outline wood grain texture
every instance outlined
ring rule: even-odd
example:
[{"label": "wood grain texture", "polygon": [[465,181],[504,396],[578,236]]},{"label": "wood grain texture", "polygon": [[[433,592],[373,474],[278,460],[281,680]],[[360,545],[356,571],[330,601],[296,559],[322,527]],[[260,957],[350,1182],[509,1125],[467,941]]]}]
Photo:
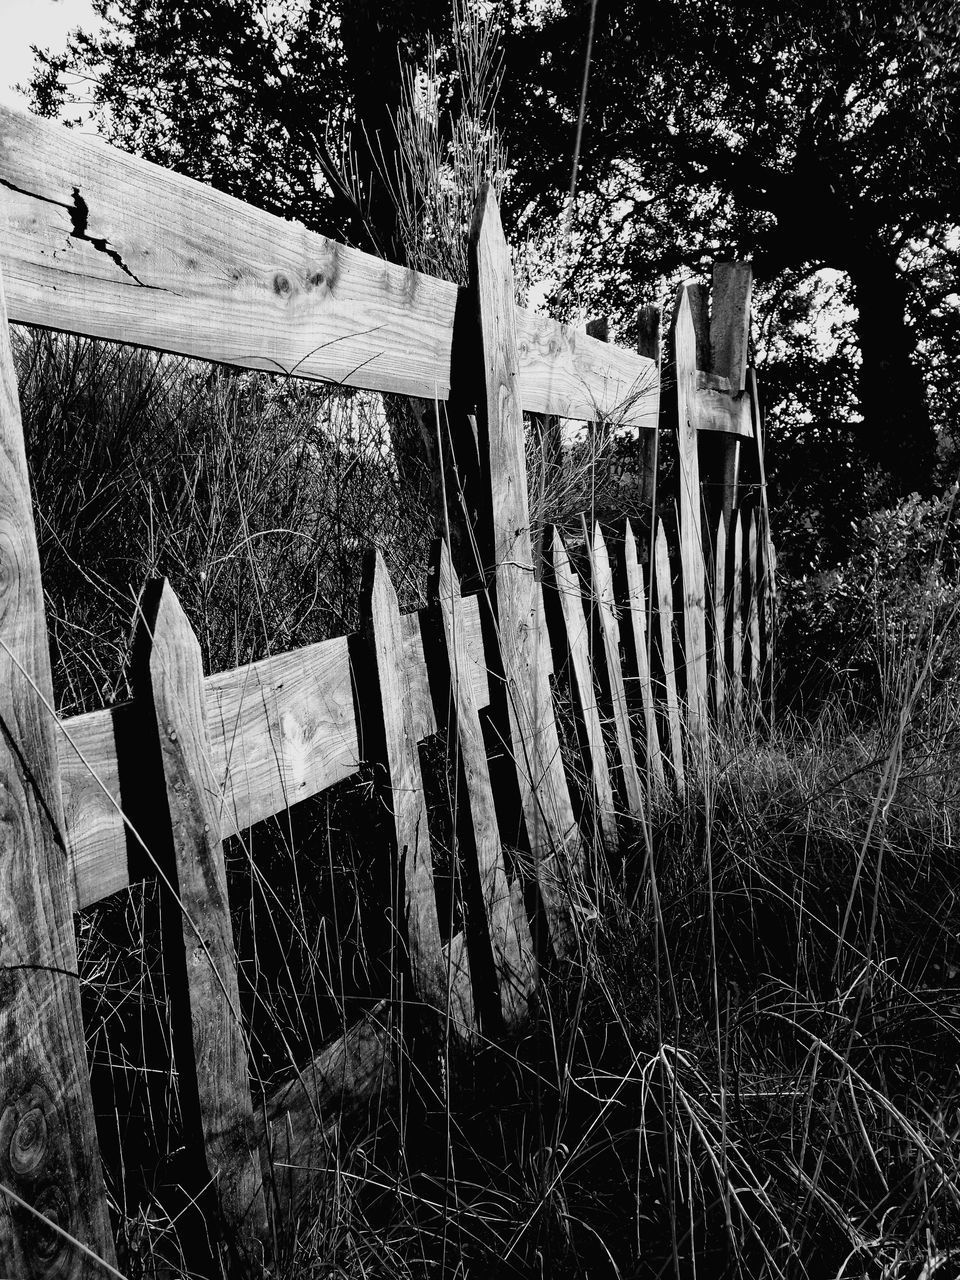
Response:
[{"label": "wood grain texture", "polygon": [[219,832],[227,837],[349,777],[359,768],[360,750],[355,715],[347,637],[339,637],[206,678],[204,696],[214,771],[219,787],[218,812]]},{"label": "wood grain texture", "polygon": [[397,1091],[397,1077],[393,1050],[394,1036],[388,1002],[381,1002],[360,1018],[345,1034],[329,1043],[290,1082],[271,1092],[257,1121],[264,1184],[286,1223],[316,1188],[323,1176],[332,1174],[336,1166],[338,1138],[342,1131],[350,1134],[374,1128],[381,1112],[390,1108]]},{"label": "wood grain texture", "polygon": [[750,409],[749,397],[743,393],[735,395],[724,390],[708,386],[699,386],[695,392],[697,430],[718,433],[743,439],[752,439],[754,434]]},{"label": "wood grain texture", "polygon": [[686,717],[691,741],[699,746],[702,756],[706,758],[707,728],[707,654],[705,624],[705,588],[706,574],[701,525],[701,491],[697,436],[698,410],[696,397],[697,341],[692,293],[695,287],[688,284],[679,288],[673,324],[673,346],[677,388],[678,422],[677,428],[679,493],[681,573],[683,593],[683,622]]},{"label": "wood grain texture", "polygon": [[748,261],[714,263],[712,277],[710,332],[711,373],[727,378],[734,393],[745,390],[750,328],[752,285],[752,266]]},{"label": "wood grain texture", "polygon": [[572,895],[566,882],[582,868],[583,852],[563,768],[546,662],[546,640],[541,591],[534,573],[526,474],[524,429],[518,383],[518,359],[512,267],[493,190],[487,184],[478,199],[470,241],[471,284],[478,317],[483,363],[483,392],[481,408],[480,458],[490,496],[489,521],[499,645],[503,666],[510,744],[519,783],[526,832],[554,949],[558,955],[568,954],[575,940],[569,905]]},{"label": "wood grain texture", "polygon": [[642,568],[639,563],[635,537],[629,520],[626,520],[624,540],[624,574],[627,593],[626,606],[632,634],[637,676],[639,682],[646,734],[646,761],[656,790],[665,787],[665,779],[661,743],[656,718],[650,668],[647,624],[648,620],[646,595]]},{"label": "wood grain texture", "polygon": [[655,573],[665,697],[665,710],[670,748],[670,757],[677,789],[682,792],[685,786],[685,773],[680,711],[676,682],[674,642],[674,603],[672,577],[667,540],[662,522],[658,521],[655,545]]},{"label": "wood grain texture", "polygon": [[[410,689],[412,717],[416,736],[420,742],[438,731],[437,723],[422,640],[422,622],[424,611],[402,615],[401,620],[405,668]],[[463,677],[469,680],[475,706],[480,710],[489,704],[490,693],[479,603],[477,595],[463,596],[458,611],[464,663],[462,670]]]},{"label": "wood grain texture", "polygon": [[[0,263],[7,274],[12,319],[236,365],[432,399],[448,397],[457,287],[355,250],[90,138],[0,105],[0,223],[5,227]],[[634,427],[655,425],[657,372],[651,362],[543,317],[520,313],[520,392],[524,409],[586,419],[601,412]]]},{"label": "wood grain texture", "polygon": [[771,526],[765,465],[765,447],[766,439],[763,426],[756,370],[752,367],[747,370],[747,381],[756,442],[760,487],[760,524],[758,533],[762,559],[762,580],[764,661],[769,665],[773,649],[773,643],[776,585],[774,568],[775,558],[771,535]]},{"label": "wood grain texture", "polygon": [[418,746],[404,664],[403,637],[396,593],[381,554],[375,551],[366,567],[363,603],[365,630],[377,677],[377,693],[362,692],[365,701],[382,724],[386,778],[384,800],[392,816],[395,842],[395,874],[399,887],[398,909],[402,912],[402,941],[406,946],[411,979],[417,997],[433,1009],[448,1015],[458,1033],[469,1036],[475,1027],[467,953],[456,939],[448,952],[442,945],[438,918],[429,827]]},{"label": "wood grain texture", "polygon": [[[205,705],[215,771],[220,783],[220,835],[225,838],[351,776],[359,767],[359,746],[351,686],[348,637],[339,637],[205,678]],[[123,718],[135,721],[139,710],[134,702],[64,720],[56,733],[75,908],[81,909],[129,886],[129,876],[117,740]],[[414,734],[420,741],[437,731],[420,631],[420,613],[401,616],[405,668],[410,686]],[[489,704],[489,688],[477,597],[464,597],[461,615],[465,663],[478,709]]]},{"label": "wood grain texture", "polygon": [[[82,1021],[65,836],[44,603],[13,357],[0,275],[0,931],[0,1180],[24,1201],[110,1263],[115,1261],[97,1142]],[[0,1193],[0,1275],[41,1280],[101,1280],[102,1268]]]},{"label": "wood grain texture", "polygon": [[731,639],[731,675],[730,682],[731,702],[734,710],[739,712],[742,708],[743,694],[743,649],[744,643],[743,620],[743,533],[742,514],[738,511],[734,520],[731,554],[731,578],[730,603],[731,615],[730,629]]},{"label": "wood grain texture", "polygon": [[67,719],[57,728],[56,743],[59,757],[74,910],[81,909],[127,887],[129,883],[125,826],[121,812],[122,800],[115,720],[132,709],[132,702],[108,710],[89,713]]},{"label": "wood grain texture", "polygon": [[[715,263],[713,270],[710,329],[711,361],[710,372],[726,379],[731,391],[730,418],[738,427],[744,424],[743,408],[750,398],[739,394],[745,391],[751,318],[752,266],[746,262]],[[720,507],[727,529],[738,500],[741,445],[737,436],[727,436],[720,446],[721,482]],[[701,407],[701,422],[708,416]],[[701,403],[706,393],[698,393]]]},{"label": "wood grain texture", "polygon": [[585,518],[581,517],[585,544],[590,569],[592,593],[601,640],[606,683],[611,703],[613,721],[627,810],[635,818],[644,812],[643,790],[637,766],[624,684],[620,649],[620,633],[614,598],[612,573],[607,546],[599,525],[596,521],[591,534]]},{"label": "wood grain texture", "polygon": [[657,424],[659,397],[659,375],[654,361],[547,318],[517,309],[516,314],[519,369],[519,394],[523,410],[586,421],[606,418],[620,425],[652,430]]},{"label": "wood grain texture", "polygon": [[727,544],[725,517],[721,512],[718,522],[715,538],[713,596],[712,600],[713,614],[714,655],[713,663],[714,705],[718,718],[723,715],[727,697],[726,639],[727,631],[727,604],[726,579]]},{"label": "wood grain texture", "polygon": [[572,678],[570,682],[587,749],[597,823],[602,842],[608,853],[616,850],[618,840],[615,803],[604,741],[593,671],[591,638],[579,580],[571,565],[560,532],[554,527],[548,535],[552,569],[552,583],[562,617],[564,642],[562,650],[555,660],[555,667],[568,662]]},{"label": "wood grain texture", "polygon": [[449,676],[449,710],[450,732],[456,735],[460,770],[472,834],[482,912],[498,989],[500,1017],[506,1030],[516,1030],[526,1021],[537,978],[536,960],[520,880],[509,881],[505,866],[485,746],[475,695],[462,619],[463,600],[447,544],[443,542],[436,558],[431,588],[440,616]]},{"label": "wood grain texture", "polygon": [[189,1141],[196,1142],[207,1167],[194,1188],[212,1187],[221,1217],[222,1247],[226,1259],[236,1247],[249,1265],[262,1260],[267,1246],[267,1222],[254,1129],[245,1035],[241,1020],[235,952],[220,831],[220,785],[207,728],[200,645],[171,586],[166,581],[151,583],[145,596],[141,644],[150,646],[143,673],[142,696],[150,699],[154,711],[172,847],[166,860],[167,874],[179,900],[181,964],[168,955],[167,976],[172,1002],[180,1005],[180,1018],[189,1029],[189,1040],[175,1033],[174,1047],[184,1100],[196,1090],[197,1115],[184,1105]]}]

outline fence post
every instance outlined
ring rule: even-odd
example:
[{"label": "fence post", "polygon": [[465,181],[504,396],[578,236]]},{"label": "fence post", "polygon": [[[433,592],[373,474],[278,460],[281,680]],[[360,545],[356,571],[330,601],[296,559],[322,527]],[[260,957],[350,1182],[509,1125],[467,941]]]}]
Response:
[{"label": "fence post", "polygon": [[[0,1275],[38,1280],[100,1280],[104,1270],[69,1242],[67,1234],[111,1264],[115,1261],[98,1148],[80,1006],[76,950],[55,729],[52,684],[40,570],[14,364],[2,284],[0,278],[0,788],[3,794],[0,842],[0,1183]],[[66,1236],[45,1228],[38,1214],[51,1220]]]},{"label": "fence post", "polygon": [[[659,426],[644,432],[640,444],[642,476],[641,481],[641,502],[651,507],[655,496],[659,446]],[[654,305],[647,305],[641,308],[638,319],[638,353],[654,361],[659,373],[660,359],[660,309]]]},{"label": "fence post", "polygon": [[699,286],[687,283],[680,287],[673,324],[673,343],[678,405],[677,439],[678,443],[681,572],[683,600],[685,687],[687,722],[691,742],[700,745],[702,757],[706,759],[707,733],[707,665],[705,621],[705,593],[706,573],[702,527],[702,506],[698,449],[698,413],[697,396],[698,324],[701,320],[702,294]]},{"label": "fence post", "polygon": [[[746,390],[746,382],[752,286],[752,266],[746,262],[724,262],[714,264],[710,325],[710,373],[729,382],[729,392],[735,396]],[[741,445],[738,437],[724,435],[719,438],[721,482],[721,508],[725,529],[728,534],[732,513],[737,504]]]},{"label": "fence post", "polygon": [[503,671],[509,742],[519,785],[524,824],[554,950],[561,956],[571,951],[575,941],[566,881],[582,869],[583,851],[563,768],[549,680],[542,595],[535,574],[527,487],[524,430],[519,390],[519,370],[512,268],[493,189],[486,183],[477,201],[470,240],[471,286],[478,315],[483,374],[478,403],[479,454],[490,502],[482,518],[490,533],[477,542],[490,548],[492,563],[484,566],[489,586],[494,586],[495,624]]},{"label": "fence post", "polygon": [[143,698],[151,704],[163,778],[170,839],[164,871],[177,898],[178,928],[171,930],[168,960],[174,1009],[174,1043],[188,1143],[199,1142],[207,1168],[196,1179],[194,1189],[211,1187],[219,1214],[225,1264],[236,1252],[246,1267],[262,1261],[268,1251],[268,1230],[248,1071],[246,1039],[241,1020],[236,962],[221,838],[220,786],[214,772],[206,717],[200,645],[172,588],[164,578],[149,583],[141,608],[139,678]]}]

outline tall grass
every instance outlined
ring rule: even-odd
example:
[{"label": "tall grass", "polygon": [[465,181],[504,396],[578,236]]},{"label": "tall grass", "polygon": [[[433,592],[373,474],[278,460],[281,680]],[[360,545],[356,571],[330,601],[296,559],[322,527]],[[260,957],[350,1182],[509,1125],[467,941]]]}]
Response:
[{"label": "tall grass", "polygon": [[[878,608],[871,642],[811,718],[781,717],[777,727],[730,725],[713,736],[705,786],[663,803],[625,837],[616,860],[594,859],[602,911],[584,927],[577,961],[546,973],[536,1010],[520,1039],[409,1066],[417,1087],[373,1129],[343,1122],[313,1202],[282,1230],[279,1273],[292,1276],[904,1276],[953,1251],[958,1218],[960,883],[954,848],[960,817],[955,610],[925,605],[922,575],[912,611],[900,600],[897,626]],[[132,614],[145,575],[168,573],[201,639],[208,672],[356,627],[361,555],[374,543],[384,552],[409,608],[420,603],[429,527],[396,474],[377,400],[253,375],[236,376],[153,355],[18,329],[17,350],[51,626],[58,707],[63,716],[126,697]],[[392,985],[392,952],[375,852],[386,840],[367,775],[230,842],[228,860],[254,1089],[264,1094]],[[103,1145],[126,1273],[186,1275],[180,1249],[190,1209],[174,1191],[187,1181],[159,936],[164,908],[155,886],[140,885],[79,917],[84,1004]],[[533,481],[540,518],[562,524],[597,500],[598,457],[573,449]],[[442,750],[423,759],[441,804],[447,767]],[[863,681],[863,654],[870,654],[878,678]]]}]

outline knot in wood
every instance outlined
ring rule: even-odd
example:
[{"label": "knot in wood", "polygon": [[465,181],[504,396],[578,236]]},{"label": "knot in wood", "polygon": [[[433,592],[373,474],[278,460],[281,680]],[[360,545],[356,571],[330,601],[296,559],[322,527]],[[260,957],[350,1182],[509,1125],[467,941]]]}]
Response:
[{"label": "knot in wood", "polygon": [[0,1177],[12,1176],[14,1180],[29,1180],[35,1178],[42,1170],[47,1161],[52,1133],[56,1131],[56,1116],[51,1099],[39,1084],[33,1083],[23,1094],[0,1113]]},{"label": "knot in wood", "polygon": [[46,1120],[42,1110],[38,1107],[34,1107],[21,1117],[10,1139],[8,1150],[8,1157],[11,1169],[20,1177],[28,1177],[36,1173],[44,1162],[48,1145],[48,1132]]},{"label": "knot in wood", "polygon": [[[61,1268],[68,1242],[60,1233],[45,1226],[40,1218],[30,1215],[29,1222],[25,1224],[24,1236],[33,1266],[35,1276],[49,1278],[63,1274]],[[64,1232],[70,1233],[72,1215],[66,1196],[59,1186],[51,1184],[44,1187],[34,1201],[33,1206],[37,1212]]]}]

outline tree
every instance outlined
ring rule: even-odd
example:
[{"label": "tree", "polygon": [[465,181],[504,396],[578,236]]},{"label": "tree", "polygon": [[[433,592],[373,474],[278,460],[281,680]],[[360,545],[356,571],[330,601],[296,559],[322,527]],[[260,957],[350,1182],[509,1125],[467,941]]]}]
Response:
[{"label": "tree", "polygon": [[[938,439],[942,451],[956,410],[960,347],[954,282],[959,255],[960,181],[955,161],[960,63],[956,19],[947,0],[880,0],[862,8],[852,0],[664,0],[599,3],[570,264],[557,297],[631,320],[662,282],[726,256],[753,257],[761,302],[772,314],[794,313],[765,377],[784,389],[776,424],[783,460],[806,473],[807,487],[832,483],[810,442],[842,442],[850,490],[868,507],[935,483]],[[435,81],[448,144],[464,84],[447,0],[202,0],[96,0],[107,27],[103,36],[74,35],[64,58],[41,57],[33,83],[34,105],[50,113],[63,108],[68,68],[88,75],[100,125],[113,141],[268,208],[402,261],[411,251],[413,228],[430,214],[411,185],[406,216],[398,215],[398,176],[405,163],[394,126],[407,84],[402,68],[429,60],[428,32],[436,35]],[[517,242],[531,225],[563,227],[592,0],[501,0],[504,72],[498,114],[515,171],[503,210]],[[851,304],[850,333],[827,363],[812,360],[811,276],[835,268],[837,297]],[[446,273],[456,265],[436,259],[432,269]]]},{"label": "tree", "polygon": [[[787,273],[798,281],[827,266],[844,273],[853,305],[859,364],[859,449],[881,476],[877,499],[934,484],[936,445],[929,399],[917,357],[926,315],[952,288],[947,267],[958,260],[947,233],[960,222],[960,186],[956,162],[960,72],[956,19],[949,5],[918,0],[883,0],[865,7],[845,0],[659,0],[599,6],[590,79],[590,103],[581,157],[579,225],[590,227],[572,274],[627,309],[635,307],[638,288],[685,268],[703,271],[716,256],[752,257],[761,285]],[[538,217],[557,212],[566,189],[590,3],[580,0],[553,9],[539,31],[522,33],[514,40],[501,117],[513,155],[539,154],[537,171],[520,163],[512,194],[516,208],[532,207]],[[913,266],[924,253],[939,266],[922,281]]]}]

